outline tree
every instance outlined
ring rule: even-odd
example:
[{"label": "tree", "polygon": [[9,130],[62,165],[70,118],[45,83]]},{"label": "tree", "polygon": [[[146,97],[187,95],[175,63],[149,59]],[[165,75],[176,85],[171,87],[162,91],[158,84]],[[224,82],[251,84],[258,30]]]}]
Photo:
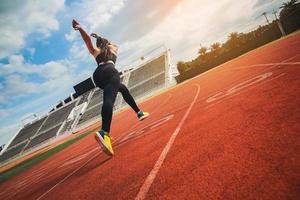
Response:
[{"label": "tree", "polygon": [[214,57],[218,56],[220,52],[221,47],[220,43],[216,42],[217,43],[214,43],[210,46],[211,52],[213,56]]},{"label": "tree", "polygon": [[220,43],[219,42],[215,42],[217,43],[213,43],[211,46],[211,50],[213,51],[216,51],[220,49]]},{"label": "tree", "polygon": [[228,37],[228,39],[224,45],[225,48],[230,51],[236,49],[238,47],[239,39],[239,33],[235,32],[231,33],[230,33]]},{"label": "tree", "polygon": [[205,47],[201,47],[198,52],[200,55],[205,55],[207,51],[207,48]]},{"label": "tree", "polygon": [[217,43],[213,43],[211,46],[211,51],[217,52],[218,51],[219,51],[221,46],[219,42],[215,42]]},{"label": "tree", "polygon": [[290,33],[300,28],[300,4],[299,0],[290,0],[290,1],[283,3],[281,7],[282,9],[280,12],[279,17],[280,15],[280,20],[284,28],[287,33]]},{"label": "tree", "polygon": [[280,18],[281,18],[290,14],[300,8],[300,5],[299,0],[291,0],[287,2],[284,2],[280,8],[282,8],[281,12],[280,13]]},{"label": "tree", "polygon": [[179,61],[177,64],[177,68],[180,74],[182,74],[189,69],[189,67],[185,62]]}]

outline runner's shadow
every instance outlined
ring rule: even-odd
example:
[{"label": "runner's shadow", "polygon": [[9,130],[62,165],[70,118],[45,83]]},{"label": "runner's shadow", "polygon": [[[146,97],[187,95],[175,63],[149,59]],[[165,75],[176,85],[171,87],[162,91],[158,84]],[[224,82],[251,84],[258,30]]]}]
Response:
[{"label": "runner's shadow", "polygon": [[113,157],[105,155],[106,154],[102,153],[99,155],[97,152],[97,156],[95,156],[88,162],[79,170],[73,175],[77,176],[81,176],[94,170],[99,168],[103,165],[108,161],[113,158]]}]

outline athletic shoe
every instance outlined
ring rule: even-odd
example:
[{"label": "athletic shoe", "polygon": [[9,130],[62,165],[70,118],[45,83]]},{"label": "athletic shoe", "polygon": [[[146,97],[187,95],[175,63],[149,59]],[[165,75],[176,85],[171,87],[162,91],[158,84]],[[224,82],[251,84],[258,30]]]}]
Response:
[{"label": "athletic shoe", "polygon": [[150,115],[148,112],[139,111],[137,114],[138,119],[141,121],[146,118]]},{"label": "athletic shoe", "polygon": [[110,155],[113,155],[114,153],[114,151],[113,151],[111,143],[109,134],[103,130],[101,129],[100,131],[96,132],[95,137],[96,141],[97,141],[104,151],[106,153]]}]

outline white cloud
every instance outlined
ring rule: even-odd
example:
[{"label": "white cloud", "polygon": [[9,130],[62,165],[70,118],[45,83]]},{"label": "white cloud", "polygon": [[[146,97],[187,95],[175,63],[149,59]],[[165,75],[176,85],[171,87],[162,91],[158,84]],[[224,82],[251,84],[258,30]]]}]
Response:
[{"label": "white cloud", "polygon": [[90,55],[88,51],[86,46],[83,41],[80,40],[80,41],[73,42],[69,51],[69,59],[73,61],[79,63],[77,62],[89,63],[93,59],[92,55]]},{"label": "white cloud", "polygon": [[120,10],[124,7],[125,3],[126,0],[89,0],[88,3],[84,0],[80,0],[80,1],[73,3],[68,7],[66,12],[68,16],[73,18],[74,17],[81,22],[86,25],[90,28],[89,30],[95,30],[100,28],[109,23],[113,16],[120,12]]},{"label": "white cloud", "polygon": [[8,64],[1,64],[0,62],[0,72],[2,75],[6,75],[11,74],[16,72],[20,73],[24,73],[28,74],[29,73],[33,73],[37,72],[37,69],[35,67],[31,67],[28,65],[24,63],[24,57],[21,55],[12,55],[8,57]]},{"label": "white cloud", "polygon": [[78,4],[77,4],[80,11],[79,16],[90,26],[91,30],[96,30],[100,28],[102,26],[108,23],[112,17],[120,11],[124,6],[124,4],[125,0],[92,0],[88,2],[90,3],[86,3],[86,1],[83,1]]},{"label": "white cloud", "polygon": [[10,125],[9,126],[1,127],[0,128],[0,145],[7,144],[14,134],[16,134],[17,131],[21,128],[20,124],[16,123]]},{"label": "white cloud", "polygon": [[[64,8],[64,1],[58,0],[46,0],[38,2],[36,1],[29,1],[15,0],[13,2],[16,6],[13,7],[0,14],[0,27],[1,25],[0,34],[0,59],[4,58],[12,54],[17,53],[21,49],[25,47],[25,39],[32,33],[40,33],[44,37],[50,37],[51,31],[59,29],[59,23],[56,18],[56,14]],[[5,4],[12,4],[12,2],[7,2],[1,2],[1,6],[10,8]]]},{"label": "white cloud", "polygon": [[[71,68],[72,70],[73,63],[67,60],[51,61],[44,64],[40,64],[38,65],[24,62],[23,56],[19,55],[13,55],[9,57],[9,64],[0,64],[0,73],[5,75],[4,80],[0,88],[1,95],[0,98],[0,103],[7,104],[12,103],[22,97],[34,94],[47,94],[47,92],[57,92],[57,90],[63,90],[69,87],[70,88],[76,79],[80,75],[73,74]],[[26,78],[31,75],[34,75],[43,79],[42,82]]]},{"label": "white cloud", "polygon": [[134,56],[138,57],[139,54],[151,46],[157,46],[160,44],[166,44],[166,46],[172,50],[172,55],[175,61],[182,60],[190,60],[196,57],[198,48],[200,48],[200,44],[205,45],[209,45],[217,41],[221,42],[225,40],[230,32],[239,31],[237,32],[247,31],[256,27],[263,19],[256,20],[254,7],[255,1],[249,0],[242,1],[238,3],[231,0],[221,0],[217,1],[203,0],[187,0],[179,3],[175,9],[157,26],[153,30],[137,40],[130,41],[126,41],[120,45],[120,52],[124,54],[130,54],[120,63],[126,63]]},{"label": "white cloud", "polygon": [[36,64],[28,63],[24,61],[24,57],[21,55],[12,55],[8,57],[9,64],[1,64],[0,62],[0,70],[1,74],[5,75],[9,75],[17,73],[24,76],[31,74],[35,74],[40,76],[46,78],[46,79],[55,78],[67,73],[67,71],[71,63],[66,60],[50,61],[44,64]]},{"label": "white cloud", "polygon": [[254,7],[258,7],[262,6],[266,4],[273,3],[275,1],[279,1],[277,0],[257,0],[257,1],[254,6]]},{"label": "white cloud", "polygon": [[79,33],[78,35],[77,31],[71,30],[71,32],[67,34],[65,34],[65,36],[66,40],[72,42],[76,40],[77,38],[78,40]]},{"label": "white cloud", "polygon": [[50,78],[56,78],[66,74],[67,72],[67,68],[64,64],[63,62],[51,61],[41,66],[42,70],[41,71],[41,75],[45,75]]}]

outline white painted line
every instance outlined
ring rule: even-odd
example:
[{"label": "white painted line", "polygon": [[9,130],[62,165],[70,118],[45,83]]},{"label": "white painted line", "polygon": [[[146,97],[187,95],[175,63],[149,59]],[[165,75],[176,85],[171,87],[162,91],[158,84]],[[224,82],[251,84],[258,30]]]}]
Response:
[{"label": "white painted line", "polygon": [[282,61],[278,63],[270,63],[260,64],[256,64],[244,66],[236,67],[237,68],[233,68],[230,70],[235,70],[249,68],[254,68],[260,66],[267,66],[276,67],[280,65],[299,65],[299,62],[288,62],[299,56],[300,54],[297,54],[293,56]]},{"label": "white painted line", "polygon": [[[56,184],[44,193],[38,198],[37,199],[37,200],[41,199],[55,188],[66,180],[71,176],[81,169],[82,168],[89,162],[97,156],[100,156],[97,154],[94,156],[93,156],[82,165],[78,168],[72,172]],[[114,144],[121,139],[125,135],[129,133],[126,133],[122,135],[116,139],[113,143]],[[170,98],[171,100],[172,95],[170,94],[166,100],[165,99],[164,103],[168,101]],[[160,107],[156,107],[152,112],[153,113],[158,110],[159,110]],[[138,123],[134,125],[131,129],[132,129],[139,125],[139,123]],[[101,150],[100,155],[102,152]]]},{"label": "white painted line", "polygon": [[[129,131],[123,134],[114,141],[113,144],[116,144],[114,143],[121,141],[119,142],[123,142],[128,136],[128,135],[133,133],[137,131],[134,131],[134,128],[135,130],[137,126],[140,125],[140,121],[138,122],[134,125],[134,126],[129,129]],[[154,108],[150,114],[153,115],[153,113],[154,113],[160,109],[162,105],[163,107],[163,105],[169,101],[169,98],[170,100],[172,96],[170,93],[168,96],[161,105],[161,106],[158,106]]]},{"label": "white painted line", "polygon": [[177,136],[184,122],[188,116],[198,97],[200,91],[200,87],[197,83],[196,85],[197,87],[197,91],[195,96],[192,102],[188,108],[180,122],[175,130],[172,134],[168,142],[164,148],[158,159],[155,164],[153,168],[147,177],[139,191],[135,199],[137,200],[141,200],[145,199],[146,195],[148,192],[155,178],[167,155]]},{"label": "white painted line", "polygon": [[285,62],[281,63],[271,63],[259,64],[255,64],[247,66],[235,68],[234,69],[250,68],[253,67],[267,66],[271,66],[276,65],[274,66],[283,65],[300,65],[300,62]]},{"label": "white painted line", "polygon": [[286,73],[282,73],[272,78],[268,79],[266,79],[266,80],[255,85],[253,85],[249,87],[244,90],[239,91],[233,94],[226,96],[223,98],[216,101],[212,103],[208,104],[208,106],[204,107],[203,110],[206,110],[218,104],[223,101],[231,98],[247,91],[251,89],[253,89],[261,85],[271,81],[275,79],[279,78],[285,75],[286,75]]},{"label": "white painted line", "polygon": [[[92,160],[97,156],[100,156],[97,154],[94,156],[93,156],[89,159],[83,164],[78,168],[69,174],[65,177],[52,187],[44,193],[38,198],[36,199],[39,200],[41,199],[54,189],[70,177],[82,168],[89,162]],[[129,133],[126,133],[122,135],[116,139],[113,143],[114,144],[121,139],[125,135]],[[132,127],[132,129],[139,125],[139,123],[136,124]],[[171,95],[167,98],[166,102],[170,99],[172,95]],[[154,111],[158,110],[159,107],[156,107],[158,108]],[[102,152],[103,151],[100,151],[100,155]],[[153,110],[152,114],[154,112]]]},{"label": "white painted line", "polygon": [[64,178],[48,190],[44,193],[38,198],[37,199],[37,200],[41,199],[47,194],[54,189],[60,184],[70,177],[71,176],[78,171],[83,167],[91,160],[95,158],[95,157],[100,155],[97,154],[93,156],[82,165],[80,165],[82,166],[78,168]]},{"label": "white painted line", "polygon": [[69,165],[81,160],[87,157],[95,151],[99,149],[97,148],[95,148],[90,151],[86,153],[79,156],[76,156],[76,157],[66,161],[61,165],[57,168],[59,168],[66,167],[64,166]]}]

